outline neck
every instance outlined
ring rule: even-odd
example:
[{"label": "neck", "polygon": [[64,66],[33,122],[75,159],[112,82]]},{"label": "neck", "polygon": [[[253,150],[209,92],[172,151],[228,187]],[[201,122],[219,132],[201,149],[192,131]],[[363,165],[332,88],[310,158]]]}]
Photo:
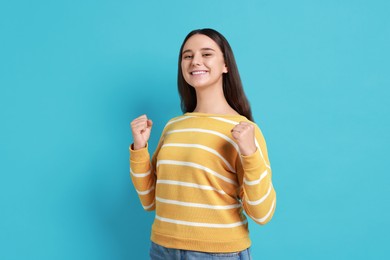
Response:
[{"label": "neck", "polygon": [[197,104],[194,112],[214,114],[239,114],[235,110],[231,108],[226,99],[223,92],[222,86],[216,86],[214,87],[209,87],[202,89],[196,89]]}]

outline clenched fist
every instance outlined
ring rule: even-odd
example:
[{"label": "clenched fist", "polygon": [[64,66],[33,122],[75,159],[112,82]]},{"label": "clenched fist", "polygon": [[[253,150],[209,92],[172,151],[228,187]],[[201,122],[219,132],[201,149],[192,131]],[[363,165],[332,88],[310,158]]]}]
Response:
[{"label": "clenched fist", "polygon": [[235,126],[231,131],[233,138],[236,140],[240,150],[240,153],[245,156],[251,155],[252,154],[256,152],[257,148],[255,142],[255,127],[253,124],[246,122],[241,122]]},{"label": "clenched fist", "polygon": [[151,130],[153,124],[151,120],[147,118],[146,114],[141,116],[133,120],[130,125],[131,127],[134,142],[133,149],[136,150],[146,147],[148,141],[150,136]]}]

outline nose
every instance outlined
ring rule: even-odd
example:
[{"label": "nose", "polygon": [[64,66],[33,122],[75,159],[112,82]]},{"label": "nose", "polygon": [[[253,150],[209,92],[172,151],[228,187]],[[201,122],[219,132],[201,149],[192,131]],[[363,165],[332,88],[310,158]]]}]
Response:
[{"label": "nose", "polygon": [[202,59],[200,58],[202,58],[200,54],[196,54],[196,52],[193,56],[192,63],[193,66],[198,66],[202,64]]}]

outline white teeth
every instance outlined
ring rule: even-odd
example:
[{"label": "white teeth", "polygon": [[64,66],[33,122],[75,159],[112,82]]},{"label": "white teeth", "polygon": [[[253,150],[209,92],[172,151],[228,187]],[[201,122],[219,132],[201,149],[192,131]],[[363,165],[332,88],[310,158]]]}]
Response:
[{"label": "white teeth", "polygon": [[205,74],[207,72],[205,71],[195,71],[190,73],[193,75]]}]

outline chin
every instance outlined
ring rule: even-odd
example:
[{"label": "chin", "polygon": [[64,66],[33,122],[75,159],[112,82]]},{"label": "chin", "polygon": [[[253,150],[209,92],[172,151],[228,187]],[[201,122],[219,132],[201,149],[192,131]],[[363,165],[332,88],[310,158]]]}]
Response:
[{"label": "chin", "polygon": [[207,87],[207,85],[205,84],[189,84],[195,89],[203,89]]}]

